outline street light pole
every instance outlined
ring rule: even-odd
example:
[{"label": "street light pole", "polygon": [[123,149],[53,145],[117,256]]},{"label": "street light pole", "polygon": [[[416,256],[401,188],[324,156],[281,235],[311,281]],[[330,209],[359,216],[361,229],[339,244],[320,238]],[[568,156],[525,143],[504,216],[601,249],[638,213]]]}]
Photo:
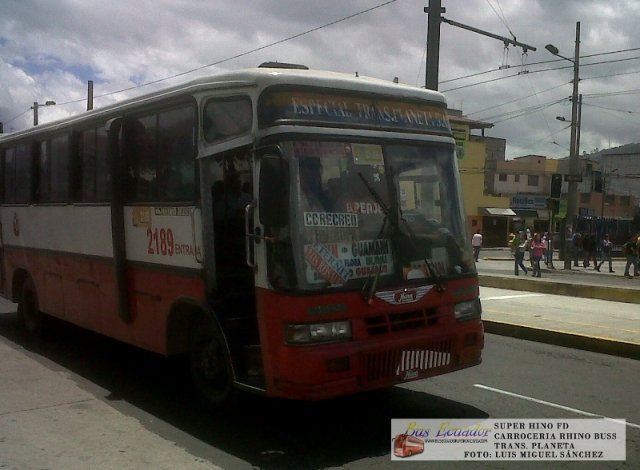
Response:
[{"label": "street light pole", "polygon": [[37,126],[38,124],[38,108],[42,106],[49,106],[54,105],[57,103],[54,101],[49,101],[51,100],[47,101],[43,104],[39,104],[38,102],[34,102],[32,107],[31,108],[34,112],[33,126]]},{"label": "street light pole", "polygon": [[[576,34],[574,58],[573,60],[560,55],[558,49],[554,46],[550,44],[546,46],[546,49],[553,54],[569,61],[573,63],[573,72],[572,109],[570,146],[568,188],[567,210],[566,215],[566,221],[572,229],[575,229],[575,225],[578,212],[578,180],[580,179],[579,164],[578,134],[580,125],[578,116],[579,104],[579,56],[580,34],[580,22],[576,22]],[[571,257],[565,253],[564,260],[564,268],[571,270]]]},{"label": "street light pole", "polygon": [[[578,211],[577,177],[579,172],[578,163],[579,151],[577,147],[578,141],[577,142],[578,129],[579,89],[579,56],[580,34],[580,22],[576,22],[576,31],[575,54],[573,62],[574,66],[572,100],[571,137],[569,172],[571,179],[568,186],[568,193],[567,216],[573,229],[575,229],[575,224]],[[569,269],[572,267],[569,259]],[[567,264],[567,260],[565,260],[565,269]]]}]

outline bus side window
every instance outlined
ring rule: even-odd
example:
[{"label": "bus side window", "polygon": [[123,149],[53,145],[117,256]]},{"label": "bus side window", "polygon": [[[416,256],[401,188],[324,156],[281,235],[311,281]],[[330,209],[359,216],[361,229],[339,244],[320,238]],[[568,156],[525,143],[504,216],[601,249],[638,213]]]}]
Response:
[{"label": "bus side window", "polygon": [[157,115],[153,115],[142,118],[125,120],[123,127],[124,135],[123,139],[124,149],[123,153],[127,162],[126,186],[129,198],[136,201],[152,200],[156,198],[156,179],[157,175],[156,168],[156,123]]},{"label": "bus side window", "polygon": [[51,202],[69,202],[70,191],[69,139],[67,134],[56,136],[51,139],[51,172],[50,176]]},{"label": "bus side window", "polygon": [[110,190],[111,170],[108,158],[107,148],[108,144],[106,127],[102,126],[79,131],[76,137],[75,164],[79,166],[76,175],[77,187],[75,199],[85,202],[104,202],[110,200]]},{"label": "bus side window", "polygon": [[196,182],[195,175],[195,148],[194,143],[195,121],[195,109],[193,105],[184,106],[160,113],[158,119],[158,134],[160,142],[158,157],[158,193],[159,199],[169,201],[191,201],[195,199]]},{"label": "bus side window", "polygon": [[252,122],[252,113],[251,102],[249,98],[240,96],[226,98],[209,100],[205,105],[203,119],[203,131],[204,137],[207,142],[213,142],[244,134],[250,131]]},{"label": "bus side window", "polygon": [[5,203],[15,203],[15,148],[11,147],[4,150],[3,167],[3,177],[4,181],[3,190],[3,199]]},{"label": "bus side window", "polygon": [[27,203],[31,202],[32,184],[32,174],[33,168],[32,161],[32,157],[28,147],[26,144],[20,144],[16,146],[15,157],[15,203]]}]

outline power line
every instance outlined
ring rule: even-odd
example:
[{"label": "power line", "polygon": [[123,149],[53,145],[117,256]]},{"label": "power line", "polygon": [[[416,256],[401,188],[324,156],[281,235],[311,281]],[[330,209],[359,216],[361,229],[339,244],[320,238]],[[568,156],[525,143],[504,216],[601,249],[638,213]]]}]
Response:
[{"label": "power line", "polygon": [[[534,94],[532,94],[509,101],[504,103],[480,110],[469,113],[467,113],[467,117],[472,115],[477,114],[510,104],[530,97],[536,95],[535,91]],[[562,83],[562,84],[555,86],[539,92],[537,92],[538,95],[561,87],[565,87],[566,83]]]},{"label": "power line", "polygon": [[498,13],[498,12],[490,1],[491,0],[486,0],[489,5],[496,15],[499,18],[513,38],[515,40],[516,36],[515,35],[507,23],[506,18],[498,2],[497,1],[499,10],[500,8],[500,13]]},{"label": "power line", "polygon": [[[483,72],[479,72],[468,75],[440,81],[439,84],[443,84],[464,79],[500,71],[504,68],[495,68]],[[580,56],[580,59],[586,59],[599,56],[616,54],[640,50],[640,46],[639,48],[633,48],[621,50],[598,53]],[[564,59],[551,59],[549,60],[534,62],[528,64],[529,67],[538,65],[542,65],[554,63],[563,62]],[[571,68],[574,66],[567,66],[554,69],[545,69],[548,70],[559,70],[567,68]],[[518,66],[508,66],[508,68],[515,67],[520,67]],[[581,68],[584,65],[591,65],[589,64],[581,64]],[[620,59],[624,61],[629,59]]]},{"label": "power line", "polygon": [[396,2],[398,0],[390,0],[372,7],[324,24],[305,31],[244,52],[237,54],[233,56],[204,65],[170,76],[148,82],[135,86],[97,96],[99,98],[147,86],[186,75],[203,69],[246,56],[251,54],[306,35],[334,25],[375,10]]},{"label": "power line", "polygon": [[[450,88],[441,92],[445,93],[462,89],[497,81],[522,75],[524,75],[520,73],[513,74],[504,76],[460,86],[455,88]],[[636,60],[640,59],[640,56],[636,56],[629,58],[612,60],[610,61],[603,61],[585,64],[580,64],[581,68],[585,67],[621,62],[632,60]],[[527,74],[540,73],[549,71],[553,71],[571,68],[573,68],[573,65],[567,66],[528,71]]]},{"label": "power line", "polygon": [[17,119],[30,111],[30,108],[28,109],[16,116],[8,120],[4,121],[4,124],[7,124]]},{"label": "power line", "polygon": [[[372,7],[335,20],[294,35],[273,42],[233,56],[223,59],[166,77],[118,90],[98,95],[94,98],[101,98],[155,84],[176,78],[207,68],[245,56],[306,35],[370,12],[396,2],[398,0],[389,0]],[[58,106],[73,104],[85,101],[86,97],[80,99],[59,103]],[[29,109],[5,122],[8,123],[16,119],[29,112]]]}]

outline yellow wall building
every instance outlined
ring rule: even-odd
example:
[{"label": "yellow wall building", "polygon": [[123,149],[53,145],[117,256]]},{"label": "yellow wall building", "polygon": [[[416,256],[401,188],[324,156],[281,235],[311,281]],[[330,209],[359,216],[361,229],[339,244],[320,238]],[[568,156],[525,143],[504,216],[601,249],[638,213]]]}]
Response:
[{"label": "yellow wall building", "polygon": [[449,117],[456,142],[458,161],[467,221],[470,233],[475,233],[478,229],[484,234],[484,246],[504,246],[508,236],[510,198],[487,195],[485,189],[486,156],[487,152],[485,140],[483,136],[472,135],[470,130],[491,128],[493,124],[470,119],[462,115],[459,111],[449,109]]}]

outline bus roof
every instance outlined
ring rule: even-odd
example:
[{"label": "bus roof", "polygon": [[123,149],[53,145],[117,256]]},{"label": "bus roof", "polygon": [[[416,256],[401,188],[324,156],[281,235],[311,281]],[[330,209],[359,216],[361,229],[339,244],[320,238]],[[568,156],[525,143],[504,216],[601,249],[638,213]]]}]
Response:
[{"label": "bus roof", "polygon": [[0,134],[0,143],[30,134],[36,134],[54,131],[58,128],[70,125],[81,125],[85,122],[97,120],[111,116],[115,117],[129,108],[150,105],[162,100],[196,93],[209,90],[258,88],[263,89],[273,85],[311,86],[328,89],[385,95],[392,98],[429,101],[446,109],[446,101],[443,95],[439,92],[370,77],[329,71],[275,67],[277,68],[262,67],[241,70],[206,76],[187,82],[154,91],[76,115],[9,134]]}]

